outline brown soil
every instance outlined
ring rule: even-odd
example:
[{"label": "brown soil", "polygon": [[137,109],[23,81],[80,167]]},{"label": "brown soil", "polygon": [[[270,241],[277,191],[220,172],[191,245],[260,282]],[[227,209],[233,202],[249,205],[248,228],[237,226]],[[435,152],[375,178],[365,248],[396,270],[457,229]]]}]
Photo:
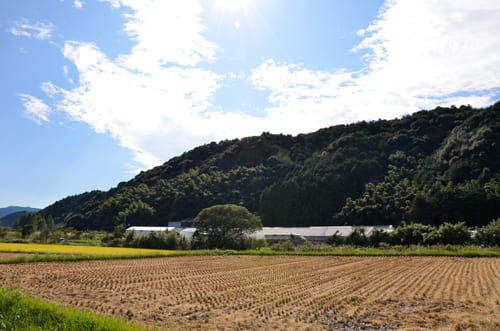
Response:
[{"label": "brown soil", "polygon": [[35,254],[25,253],[14,253],[0,252],[0,260],[5,259],[12,259],[17,258],[23,256],[32,256]]},{"label": "brown soil", "polygon": [[449,330],[500,330],[500,258],[394,257],[302,257],[280,256],[219,256],[215,257],[188,257],[58,263],[39,263],[0,265],[0,284],[5,287],[14,286],[41,298],[102,313],[121,315],[134,321],[165,328],[208,330],[213,329],[238,330],[249,329],[304,330],[338,329],[347,330],[382,330],[395,329],[418,330],[434,329]]}]

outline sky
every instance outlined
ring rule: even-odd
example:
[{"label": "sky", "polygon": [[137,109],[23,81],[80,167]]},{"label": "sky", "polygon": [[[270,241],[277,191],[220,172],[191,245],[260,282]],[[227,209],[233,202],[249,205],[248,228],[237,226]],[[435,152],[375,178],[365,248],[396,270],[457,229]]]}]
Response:
[{"label": "sky", "polygon": [[197,146],[215,141],[259,135],[263,132],[294,134],[313,132],[328,126],[365,120],[392,119],[423,109],[462,104],[485,108],[500,99],[500,1],[488,0],[307,0],[192,0],[174,1],[152,0],[17,0],[0,2],[0,206],[18,205],[43,208],[67,196],[94,190],[107,190],[134,177],[138,172],[157,166]]}]

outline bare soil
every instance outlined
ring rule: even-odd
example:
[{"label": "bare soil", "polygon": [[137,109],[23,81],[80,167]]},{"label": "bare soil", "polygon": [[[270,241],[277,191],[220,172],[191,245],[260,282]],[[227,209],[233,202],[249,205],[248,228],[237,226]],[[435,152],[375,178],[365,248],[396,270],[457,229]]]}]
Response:
[{"label": "bare soil", "polygon": [[500,258],[398,257],[319,257],[265,256],[221,256],[187,257],[125,260],[35,263],[0,265],[0,284],[5,287],[15,286],[40,298],[101,313],[120,315],[133,321],[163,328],[211,330],[243,330],[247,329],[286,330],[322,330],[326,329],[357,330],[500,330]]},{"label": "bare soil", "polygon": [[0,252],[0,260],[5,259],[12,259],[17,258],[23,256],[32,256],[35,254],[27,253],[16,253]]}]

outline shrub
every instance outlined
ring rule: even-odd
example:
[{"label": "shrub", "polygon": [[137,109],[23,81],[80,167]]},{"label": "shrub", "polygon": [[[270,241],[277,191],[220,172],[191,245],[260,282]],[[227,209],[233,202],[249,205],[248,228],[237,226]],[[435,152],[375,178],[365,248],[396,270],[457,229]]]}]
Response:
[{"label": "shrub", "polygon": [[168,250],[187,249],[191,249],[190,244],[188,240],[184,237],[179,235],[176,231],[166,231],[162,232],[152,232],[147,236],[136,236],[134,232],[128,233],[123,241],[123,245],[126,247],[140,248],[155,249],[164,249]]},{"label": "shrub", "polygon": [[476,242],[481,245],[492,246],[500,246],[500,217],[496,220],[492,220],[489,224],[478,229],[475,238]]},{"label": "shrub", "polygon": [[471,243],[471,235],[469,229],[465,224],[465,222],[461,222],[456,224],[453,224],[445,222],[439,228],[438,232],[441,239],[441,243],[447,245],[445,244],[456,245],[465,245]]},{"label": "shrub", "polygon": [[271,247],[273,251],[278,251],[283,252],[290,251],[294,251],[294,246],[291,240],[286,240],[288,241],[283,241],[275,244]]}]

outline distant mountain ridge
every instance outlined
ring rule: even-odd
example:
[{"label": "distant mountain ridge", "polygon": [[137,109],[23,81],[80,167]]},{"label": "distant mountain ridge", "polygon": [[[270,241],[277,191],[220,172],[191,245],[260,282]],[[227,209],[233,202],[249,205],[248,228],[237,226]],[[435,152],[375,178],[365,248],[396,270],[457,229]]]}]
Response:
[{"label": "distant mountain ridge", "polygon": [[479,110],[468,106],[440,108],[429,111],[420,111],[400,119],[365,122],[334,126],[298,136],[264,133],[259,136],[213,142],[193,149],[135,177],[106,192],[94,191],[68,197],[41,210],[43,216],[51,214],[56,220],[76,229],[97,229],[112,230],[114,226],[125,223],[135,225],[166,225],[168,221],[193,217],[204,208],[217,204],[238,204],[261,216],[264,226],[284,226],[397,224],[414,221],[431,224],[465,221],[471,226],[485,224],[500,216],[500,103]]},{"label": "distant mountain ridge", "polygon": [[0,226],[5,227],[11,227],[16,221],[20,219],[23,214],[29,212],[37,212],[41,210],[37,208],[26,207],[12,206],[8,206],[10,207],[0,208]]},{"label": "distant mountain ridge", "polygon": [[41,209],[29,207],[11,206],[7,206],[9,207],[0,208],[0,219],[5,216],[13,213],[22,211],[31,212],[37,212]]}]

